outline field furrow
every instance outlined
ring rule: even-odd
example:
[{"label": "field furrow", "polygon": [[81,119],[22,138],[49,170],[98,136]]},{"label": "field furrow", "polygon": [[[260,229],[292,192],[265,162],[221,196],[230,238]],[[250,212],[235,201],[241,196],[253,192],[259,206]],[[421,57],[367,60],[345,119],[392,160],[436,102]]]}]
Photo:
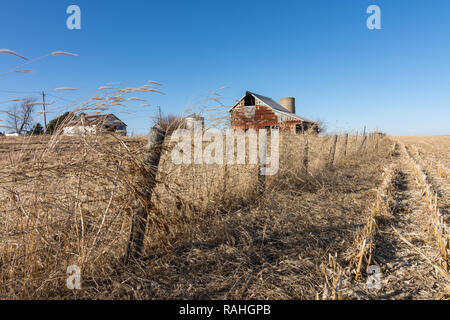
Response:
[{"label": "field furrow", "polygon": [[382,286],[381,290],[372,292],[371,298],[384,299],[436,299],[448,290],[447,283],[448,279],[435,269],[439,266],[440,254],[429,228],[429,214],[427,206],[422,197],[422,193],[416,182],[413,170],[405,158],[399,161],[399,170],[395,179],[393,197],[396,203],[392,211],[392,216],[389,222],[385,224],[378,234],[376,240],[375,261],[379,262],[383,275]]}]

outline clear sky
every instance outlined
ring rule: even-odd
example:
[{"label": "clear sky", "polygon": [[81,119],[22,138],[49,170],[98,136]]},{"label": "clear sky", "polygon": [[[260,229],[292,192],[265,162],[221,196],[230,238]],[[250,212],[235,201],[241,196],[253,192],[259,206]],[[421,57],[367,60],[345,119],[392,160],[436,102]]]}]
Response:
[{"label": "clear sky", "polygon": [[[130,133],[145,134],[150,126],[150,116],[155,115],[157,105],[166,113],[178,113],[202,100],[207,94],[225,86],[230,87],[221,91],[223,103],[230,105],[248,90],[277,99],[287,96],[296,96],[297,114],[325,121],[329,132],[360,130],[366,125],[369,130],[378,129],[393,135],[431,135],[450,134],[450,1],[446,0],[353,0],[331,1],[320,0],[272,1],[226,0],[190,1],[114,0],[47,0],[31,1],[2,1],[0,13],[0,48],[13,50],[31,59],[59,50],[77,53],[80,57],[52,56],[29,65],[30,74],[9,74],[0,76],[0,101],[23,96],[25,92],[46,90],[56,101],[50,119],[57,115],[68,101],[90,93],[107,82],[121,82],[128,86],[138,86],[149,80],[161,81],[165,95],[151,94],[146,96],[151,108],[144,110],[130,106],[133,113],[120,116],[129,126]],[[381,8],[382,30],[368,30],[366,8],[373,3]],[[76,3],[81,9],[81,30],[68,30],[66,7]],[[22,63],[18,57],[2,54],[0,58],[0,74]],[[52,91],[58,87],[76,87],[81,91],[65,93]]]}]

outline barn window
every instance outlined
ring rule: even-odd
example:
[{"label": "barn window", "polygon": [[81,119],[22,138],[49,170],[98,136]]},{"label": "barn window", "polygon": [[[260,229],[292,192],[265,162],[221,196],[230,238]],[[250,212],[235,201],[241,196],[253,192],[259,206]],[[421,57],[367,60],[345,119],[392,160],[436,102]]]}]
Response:
[{"label": "barn window", "polygon": [[114,125],[108,125],[104,126],[105,130],[109,132],[113,132],[117,130],[117,127]]},{"label": "barn window", "polygon": [[296,132],[297,134],[302,133],[303,133],[309,129],[307,128],[309,128],[307,123],[303,123],[301,124],[297,124],[296,127]]}]

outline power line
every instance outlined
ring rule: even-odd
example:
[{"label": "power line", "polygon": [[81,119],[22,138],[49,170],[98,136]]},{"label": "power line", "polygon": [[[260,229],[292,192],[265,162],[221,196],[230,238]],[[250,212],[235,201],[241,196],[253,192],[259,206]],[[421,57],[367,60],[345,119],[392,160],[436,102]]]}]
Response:
[{"label": "power line", "polygon": [[58,99],[72,103],[75,101],[73,100],[71,100],[58,96],[48,93],[46,94],[48,95]]},{"label": "power line", "polygon": [[0,92],[9,93],[19,93],[23,94],[30,93],[40,93],[40,91],[16,91],[4,90],[0,90]]}]

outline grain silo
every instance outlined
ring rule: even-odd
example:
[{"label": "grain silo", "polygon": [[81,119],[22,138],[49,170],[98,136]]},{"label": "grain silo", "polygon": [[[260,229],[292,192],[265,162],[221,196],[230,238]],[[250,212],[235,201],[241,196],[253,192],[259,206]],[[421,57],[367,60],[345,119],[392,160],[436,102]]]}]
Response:
[{"label": "grain silo", "polygon": [[194,113],[184,118],[185,124],[186,129],[190,130],[194,129],[194,126],[196,122],[200,122],[203,129],[204,125],[204,117]]},{"label": "grain silo", "polygon": [[296,113],[295,106],[295,98],[291,97],[287,97],[285,98],[281,98],[280,101],[280,105],[286,109],[290,112],[294,114]]}]

